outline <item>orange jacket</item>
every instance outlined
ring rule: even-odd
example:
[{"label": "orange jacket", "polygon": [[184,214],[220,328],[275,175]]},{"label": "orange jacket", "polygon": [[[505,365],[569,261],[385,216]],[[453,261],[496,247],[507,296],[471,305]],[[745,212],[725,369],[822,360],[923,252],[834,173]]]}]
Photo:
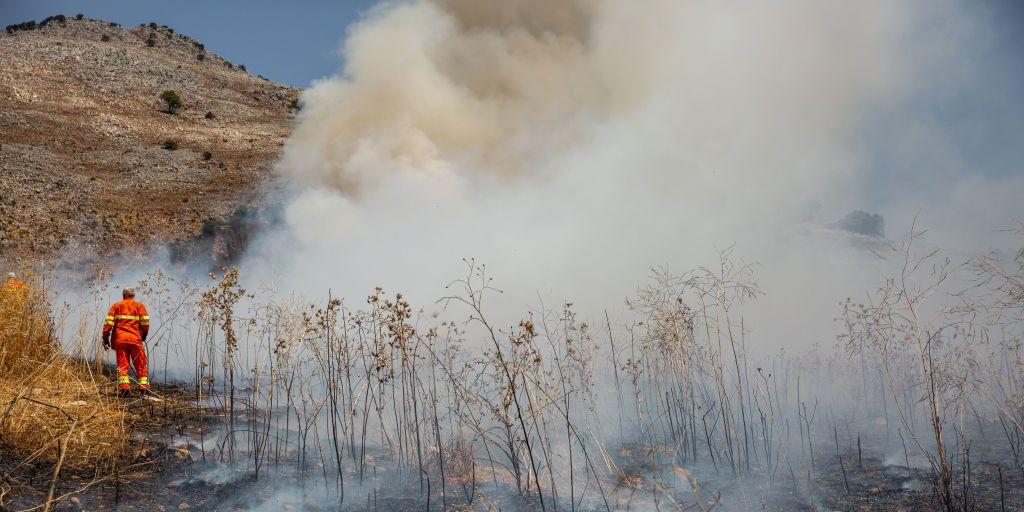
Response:
[{"label": "orange jacket", "polygon": [[16,279],[8,279],[4,285],[4,289],[8,291],[12,291],[25,289],[27,287],[26,283],[20,280]]},{"label": "orange jacket", "polygon": [[105,319],[103,330],[103,338],[104,342],[111,341],[111,333],[113,333],[113,343],[133,343],[138,344],[147,339],[150,319],[144,305],[131,298],[127,298],[112,305]]}]

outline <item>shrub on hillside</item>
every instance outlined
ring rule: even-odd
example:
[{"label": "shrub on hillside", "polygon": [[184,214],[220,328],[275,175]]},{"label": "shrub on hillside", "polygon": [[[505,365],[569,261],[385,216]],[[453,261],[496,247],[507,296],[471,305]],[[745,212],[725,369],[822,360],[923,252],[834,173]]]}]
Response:
[{"label": "shrub on hillside", "polygon": [[858,210],[849,213],[842,219],[836,222],[828,224],[826,227],[843,230],[851,233],[880,238],[884,238],[885,226],[884,218],[880,215]]},{"label": "shrub on hillside", "polygon": [[37,23],[33,20],[7,26],[6,29],[7,32],[12,34],[18,31],[29,31],[37,29]]},{"label": "shrub on hillside", "polygon": [[149,34],[151,35],[147,38],[146,43],[147,47],[155,47],[156,42],[155,35],[153,34]]},{"label": "shrub on hillside", "polygon": [[202,155],[202,159],[205,161],[208,161],[212,159],[212,153],[209,151],[204,151]]},{"label": "shrub on hillside", "polygon": [[214,119],[215,117],[215,116],[212,112],[208,111],[205,115],[205,119]]},{"label": "shrub on hillside", "polygon": [[44,19],[38,24],[38,28],[42,28],[49,24],[53,22],[66,23],[66,16],[62,15],[56,15],[54,16],[50,16]]},{"label": "shrub on hillside", "polygon": [[78,14],[76,14],[75,17],[76,20],[82,20],[84,17],[84,15],[80,13]]},{"label": "shrub on hillside", "polygon": [[173,151],[178,149],[178,142],[174,140],[170,139],[164,141],[163,146],[165,150]]},{"label": "shrub on hillside", "polygon": [[220,228],[222,223],[218,220],[213,218],[207,218],[202,222],[201,231],[201,236],[207,237],[211,237],[215,235]]},{"label": "shrub on hillside", "polygon": [[109,35],[105,34],[104,33],[101,37],[101,41],[103,42],[107,42],[111,39]]},{"label": "shrub on hillside", "polygon": [[154,29],[158,28],[158,25],[154,22],[150,22],[148,26],[149,26],[150,29]]},{"label": "shrub on hillside", "polygon": [[167,108],[167,113],[171,114],[175,114],[178,108],[182,107],[182,100],[176,91],[172,90],[165,90],[160,96],[161,100],[163,100]]},{"label": "shrub on hillside", "polygon": [[199,61],[204,61],[205,59],[205,53],[199,53],[201,54],[197,54],[196,59]]}]

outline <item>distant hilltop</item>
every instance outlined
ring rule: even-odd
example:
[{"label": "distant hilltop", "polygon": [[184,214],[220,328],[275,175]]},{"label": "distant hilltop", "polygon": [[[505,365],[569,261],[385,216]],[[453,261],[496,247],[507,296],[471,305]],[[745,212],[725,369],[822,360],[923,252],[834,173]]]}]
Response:
[{"label": "distant hilltop", "polygon": [[0,172],[0,262],[47,259],[78,260],[143,257],[158,245],[204,236],[204,231],[230,217],[241,207],[257,206],[264,200],[274,164],[290,132],[300,90],[250,74],[244,65],[233,63],[206,48],[202,43],[156,22],[127,28],[114,23],[77,16],[57,15],[7,26],[0,34]]}]

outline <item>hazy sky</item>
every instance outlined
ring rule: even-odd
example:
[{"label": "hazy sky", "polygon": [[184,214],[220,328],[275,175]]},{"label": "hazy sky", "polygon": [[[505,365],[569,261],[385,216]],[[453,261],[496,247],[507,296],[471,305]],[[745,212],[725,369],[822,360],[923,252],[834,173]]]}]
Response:
[{"label": "hazy sky", "polygon": [[50,15],[62,14],[70,16],[80,13],[88,17],[117,22],[127,27],[150,22],[166,25],[205,44],[208,49],[238,64],[245,64],[250,71],[276,81],[306,88],[311,80],[330,75],[340,67],[341,62],[337,54],[338,45],[345,33],[345,28],[368,7],[374,4],[376,0],[324,0],[293,2],[283,2],[275,0],[232,0],[228,1],[186,0],[171,2],[157,2],[132,0],[0,0],[0,26],[31,20],[39,21]]}]

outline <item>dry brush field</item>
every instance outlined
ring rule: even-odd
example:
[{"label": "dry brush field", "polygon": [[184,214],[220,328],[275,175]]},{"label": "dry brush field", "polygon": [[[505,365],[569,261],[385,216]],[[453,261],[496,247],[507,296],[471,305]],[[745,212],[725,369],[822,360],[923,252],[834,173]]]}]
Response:
[{"label": "dry brush field", "polygon": [[[1024,504],[1020,331],[1024,259],[978,258],[956,265],[936,251],[917,252],[914,236],[890,253],[898,272],[881,283],[867,301],[838,303],[835,314],[843,332],[832,346],[766,355],[747,345],[744,309],[764,298],[756,283],[756,266],[740,264],[726,251],[717,265],[680,274],[660,270],[630,298],[622,315],[583,315],[570,304],[527,311],[512,323],[488,306],[500,291],[483,266],[468,260],[465,276],[450,284],[437,314],[379,288],[357,303],[328,296],[317,303],[267,290],[247,291],[237,270],[230,269],[204,284],[156,273],[139,284],[158,326],[148,343],[162,404],[115,401],[110,374],[99,365],[98,322],[74,312],[94,308],[107,290],[97,284],[80,305],[59,306],[51,319],[39,298],[28,310],[32,323],[6,324],[3,445],[26,462],[4,468],[3,500],[13,510],[74,498],[91,506],[135,510],[132,497],[143,491],[168,508],[182,504],[212,510],[275,510],[285,506],[329,510],[477,509],[482,510],[1013,510]],[[63,356],[49,335],[63,338]]]}]

